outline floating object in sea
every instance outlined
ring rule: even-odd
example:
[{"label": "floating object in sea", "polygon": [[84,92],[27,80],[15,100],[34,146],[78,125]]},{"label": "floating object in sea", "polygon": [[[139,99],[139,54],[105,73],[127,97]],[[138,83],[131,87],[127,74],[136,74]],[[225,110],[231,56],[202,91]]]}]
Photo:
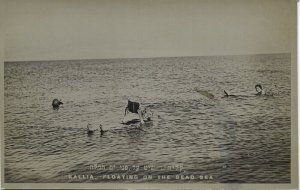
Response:
[{"label": "floating object in sea", "polygon": [[107,130],[103,130],[101,123],[99,126],[100,130],[100,134],[103,135],[106,131],[107,133]]},{"label": "floating object in sea", "polygon": [[122,123],[125,123],[124,118],[125,120],[125,116],[129,113],[133,113],[138,114],[141,124],[144,124],[144,122],[142,114],[142,110],[140,108],[140,103],[136,102],[135,102],[128,100],[128,103],[125,109],[125,112]]},{"label": "floating object in sea", "polygon": [[236,95],[229,95],[224,89],[224,95],[225,93],[224,97],[236,97]]},{"label": "floating object in sea", "polygon": [[258,96],[263,94],[262,86],[260,84],[256,84],[258,85],[255,85],[256,93],[257,91],[256,95]]},{"label": "floating object in sea", "polygon": [[100,134],[102,135],[106,132],[108,131],[104,130],[103,130],[101,123],[99,126],[99,129],[97,128],[93,128],[91,124],[89,123],[88,122],[87,129],[87,134],[91,135],[94,134],[95,130],[96,131],[100,129]]},{"label": "floating object in sea", "polygon": [[52,101],[52,105],[53,109],[59,109],[59,106],[63,104],[64,103],[60,101],[62,100],[55,99]]},{"label": "floating object in sea", "polygon": [[87,134],[95,134],[93,133],[99,129],[92,128],[92,125],[89,123],[88,122],[87,129]]}]

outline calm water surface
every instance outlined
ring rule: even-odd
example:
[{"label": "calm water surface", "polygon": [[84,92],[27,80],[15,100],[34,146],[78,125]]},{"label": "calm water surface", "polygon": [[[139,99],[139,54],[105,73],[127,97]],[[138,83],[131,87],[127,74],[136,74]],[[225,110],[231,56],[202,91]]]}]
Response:
[{"label": "calm water surface", "polygon": [[[69,175],[93,175],[95,179],[80,179],[75,182],[168,182],[233,183],[290,183],[291,143],[291,79],[290,54],[273,54],[267,55],[162,58],[67,61],[17,62],[5,62],[5,182],[74,182],[67,177]],[[150,106],[154,114],[153,121],[142,126],[121,124],[127,99],[138,101],[144,106]],[[98,131],[93,135],[87,135],[85,129],[88,122],[96,127],[101,123],[108,132],[101,136]],[[193,175],[198,179],[190,180],[180,180],[172,179],[163,181],[157,179],[157,175],[180,175],[188,176]],[[103,179],[103,175],[115,175],[114,174],[139,175],[138,179],[115,180]],[[274,94],[274,96],[254,96],[255,92],[254,85],[261,83],[265,90]],[[64,105],[58,110],[52,110],[51,103],[54,98],[62,99]],[[116,166],[110,170],[106,168],[90,170],[90,165]],[[223,98],[223,90],[242,96]],[[213,94],[214,98],[208,98],[195,89]],[[200,175],[214,177],[208,180],[200,180]],[[142,175],[152,175],[153,179],[143,180]],[[182,165],[182,170],[167,167]],[[128,165],[130,170],[122,170],[124,165]],[[130,114],[127,120],[138,117]],[[153,166],[151,171],[147,166]]]}]

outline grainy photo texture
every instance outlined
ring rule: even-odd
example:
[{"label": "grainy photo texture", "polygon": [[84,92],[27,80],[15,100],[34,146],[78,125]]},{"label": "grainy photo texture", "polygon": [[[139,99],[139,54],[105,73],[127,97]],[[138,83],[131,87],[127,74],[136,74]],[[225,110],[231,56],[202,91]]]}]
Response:
[{"label": "grainy photo texture", "polygon": [[3,179],[6,184],[38,183],[123,184],[167,184],[183,185],[232,184],[290,184],[297,173],[294,156],[297,152],[293,143],[297,140],[291,135],[295,128],[295,101],[292,97],[295,93],[295,74],[293,36],[294,1],[257,1],[216,1],[182,1],[178,0],[170,1],[103,0],[99,1],[15,1],[6,1],[4,84]]},{"label": "grainy photo texture", "polygon": [[[290,54],[193,57],[76,61],[14,62],[5,63],[5,181],[10,182],[165,182],[171,183],[194,182],[225,183],[290,183],[291,110],[290,95],[291,88],[290,79]],[[153,114],[149,117],[140,119],[138,111],[149,107]],[[124,118],[124,111],[127,106],[133,109]],[[127,104],[128,100],[138,102],[139,108],[133,104]],[[60,105],[55,101],[64,103]]]}]

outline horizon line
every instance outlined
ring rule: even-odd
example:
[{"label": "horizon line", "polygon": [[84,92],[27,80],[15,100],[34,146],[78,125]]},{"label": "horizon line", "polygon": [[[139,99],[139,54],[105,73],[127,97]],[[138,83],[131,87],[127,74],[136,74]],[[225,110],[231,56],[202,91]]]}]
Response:
[{"label": "horizon line", "polygon": [[36,60],[15,60],[3,61],[4,63],[15,62],[38,62],[55,61],[53,62],[60,61],[82,61],[87,60],[109,60],[128,59],[152,59],[167,58],[171,58],[196,57],[207,57],[226,56],[238,56],[257,55],[263,55],[282,54],[291,54],[291,52],[278,52],[276,53],[258,53],[240,54],[228,54],[210,55],[199,55],[181,56],[170,56],[144,57],[126,57],[104,58],[93,58],[75,59],[56,59],[42,60],[44,59]]}]

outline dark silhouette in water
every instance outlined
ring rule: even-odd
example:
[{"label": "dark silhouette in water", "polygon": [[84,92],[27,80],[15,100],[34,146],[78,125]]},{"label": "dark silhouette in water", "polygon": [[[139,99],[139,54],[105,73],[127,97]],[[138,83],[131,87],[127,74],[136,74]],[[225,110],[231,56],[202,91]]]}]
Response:
[{"label": "dark silhouette in water", "polygon": [[87,129],[87,134],[90,135],[94,134],[94,132],[98,129],[93,129],[92,130],[91,125],[92,124],[88,123],[87,127],[86,131]]},{"label": "dark silhouette in water", "polygon": [[[140,123],[140,120],[138,119],[133,119],[126,122],[124,122],[121,124],[128,125],[132,125]],[[143,122],[147,123],[153,121],[150,119]]]},{"label": "dark silhouette in water", "polygon": [[138,102],[133,102],[129,100],[128,99],[128,104],[126,108],[129,112],[138,114],[138,112],[140,105]]},{"label": "dark silhouette in water", "polygon": [[[256,86],[255,84],[255,89],[257,93],[255,95],[257,96],[266,95],[263,90],[262,85],[258,84]],[[252,96],[240,95],[229,95],[224,89],[224,95],[225,93],[224,97],[250,97]]]},{"label": "dark silhouette in water", "polygon": [[236,97],[236,95],[229,95],[224,89],[224,95],[225,93],[224,97]]},{"label": "dark silhouette in water", "polygon": [[125,122],[122,123],[126,125],[136,124],[140,122],[140,120],[138,119],[132,119],[132,120]]},{"label": "dark silhouette in water", "polygon": [[101,123],[99,127],[100,127],[100,131],[101,137],[106,131],[107,133],[107,130],[103,130]]},{"label": "dark silhouette in water", "polygon": [[59,101],[61,100],[55,99],[52,101],[52,105],[53,109],[59,109],[59,106],[63,104],[63,102]]},{"label": "dark silhouette in water", "polygon": [[263,94],[262,87],[260,84],[257,84],[256,86],[255,84],[255,88],[257,92],[256,95],[259,96]]},{"label": "dark silhouette in water", "polygon": [[[149,107],[144,107],[142,110],[140,103],[136,102],[131,102],[133,101],[128,100],[128,103],[126,108],[125,109],[125,114],[123,119],[122,124],[124,124],[128,125],[137,123],[144,124],[144,123],[152,120],[153,114],[153,113]],[[128,112],[137,114],[139,115],[139,119],[135,119],[130,121],[125,122],[124,120],[127,113],[130,113]]]},{"label": "dark silhouette in water", "polygon": [[[90,135],[94,134],[96,130],[97,132],[98,128],[96,128],[96,129],[91,127],[93,126],[89,123],[87,126],[87,134]],[[108,131],[104,130],[103,129],[101,123],[99,126],[101,136],[106,132]]]},{"label": "dark silhouette in water", "polygon": [[125,117],[129,112],[134,113],[139,115],[139,118],[142,125],[144,122],[142,115],[142,113],[140,107],[140,103],[136,102],[131,102],[133,101],[128,100],[128,103],[125,109],[125,115],[124,113],[123,123],[125,123],[124,121]]}]

